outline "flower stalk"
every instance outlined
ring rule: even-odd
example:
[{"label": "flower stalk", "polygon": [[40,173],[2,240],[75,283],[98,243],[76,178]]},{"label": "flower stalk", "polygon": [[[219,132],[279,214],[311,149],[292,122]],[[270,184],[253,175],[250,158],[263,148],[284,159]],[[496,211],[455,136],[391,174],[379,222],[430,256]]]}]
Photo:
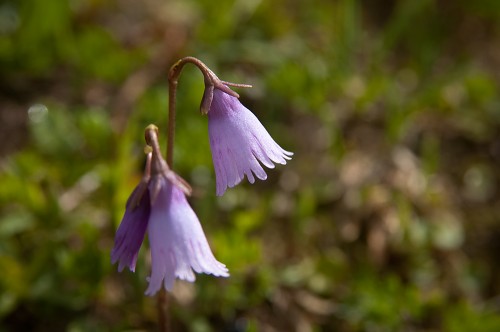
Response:
[{"label": "flower stalk", "polygon": [[238,93],[230,89],[229,86],[245,88],[249,88],[253,86],[246,84],[241,84],[223,81],[218,78],[202,61],[194,57],[188,56],[177,61],[170,69],[168,74],[169,88],[168,120],[167,147],[166,159],[169,166],[173,168],[173,157],[175,130],[176,108],[176,97],[179,77],[180,77],[182,70],[186,64],[190,63],[196,66],[201,72],[203,74],[205,87],[202,99],[200,105],[200,112],[204,115],[208,114],[212,103],[214,90],[218,89],[238,99],[239,97]]}]

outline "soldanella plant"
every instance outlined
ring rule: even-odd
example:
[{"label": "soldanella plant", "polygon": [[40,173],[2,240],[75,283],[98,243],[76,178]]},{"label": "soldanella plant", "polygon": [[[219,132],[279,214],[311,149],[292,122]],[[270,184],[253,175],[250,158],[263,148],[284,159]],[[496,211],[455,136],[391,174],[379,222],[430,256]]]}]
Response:
[{"label": "soldanella plant", "polygon": [[192,282],[196,279],[192,270],[198,273],[205,273],[225,277],[229,276],[228,269],[213,256],[199,221],[196,215],[187,202],[186,195],[192,193],[189,185],[169,168],[161,154],[158,141],[157,128],[152,124],[146,130],[146,141],[153,151],[148,153],[145,173],[143,179],[133,192],[127,204],[125,214],[116,234],[115,245],[111,254],[112,262],[119,262],[119,271],[126,266],[134,272],[138,252],[147,230],[151,247],[152,268],[147,295],[153,295],[160,290],[163,283],[165,289],[172,290],[175,277]]},{"label": "soldanella plant", "polygon": [[251,87],[248,85],[238,84],[222,81],[201,61],[192,57],[186,57],[174,64],[169,73],[169,114],[167,156],[165,162],[160,149],[157,126],[149,125],[144,132],[148,150],[143,178],[133,191],[126,204],[124,215],[116,233],[115,242],[111,254],[112,264],[117,263],[120,272],[126,267],[134,273],[139,250],[147,232],[151,249],[151,274],[148,280],[149,286],[144,294],[152,296],[162,289],[172,291],[176,278],[190,282],[195,282],[195,273],[205,273],[220,277],[229,277],[229,272],[226,266],[215,258],[197,216],[189,204],[187,198],[191,193],[191,186],[172,170],[175,121],[176,95],[178,79],[185,64],[191,63],[197,66],[204,75],[205,89],[200,108],[201,113],[208,116],[209,139],[216,179],[216,194],[222,196],[228,188],[236,186],[246,177],[250,183],[254,183],[256,177],[264,181],[268,176],[261,165],[274,169],[275,164],[286,164],[293,154],[281,148],[273,139],[253,113],[240,103],[238,94],[229,87]]}]

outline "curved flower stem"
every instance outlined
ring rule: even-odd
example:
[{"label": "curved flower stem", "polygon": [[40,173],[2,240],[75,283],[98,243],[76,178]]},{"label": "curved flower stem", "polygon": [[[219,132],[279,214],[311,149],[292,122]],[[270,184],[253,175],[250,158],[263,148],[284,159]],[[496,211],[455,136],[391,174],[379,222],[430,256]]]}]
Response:
[{"label": "curved flower stem", "polygon": [[147,145],[151,147],[152,151],[153,158],[152,165],[153,174],[157,174],[161,172],[164,167],[164,163],[162,166],[161,157],[161,152],[158,140],[158,127],[151,124],[146,127],[145,132],[145,138]]},{"label": "curved flower stem", "polygon": [[[162,156],[158,139],[158,128],[152,124],[145,128],[145,138],[147,144],[152,151],[152,159],[150,168],[153,175],[162,175],[166,179],[179,188],[188,196],[190,196],[192,192],[191,186],[183,179],[170,169],[170,168]],[[151,204],[153,204],[160,190],[160,184],[155,177],[151,183],[152,188],[150,188],[151,192]]]},{"label": "curved flower stem", "polygon": [[169,88],[168,122],[167,144],[166,161],[170,168],[174,167],[173,166],[173,157],[174,143],[175,129],[176,107],[176,97],[178,82],[180,75],[185,64],[192,63],[196,65],[204,75],[206,81],[211,72],[201,61],[193,57],[185,57],[176,62],[170,69],[168,74]]},{"label": "curved flower stem", "polygon": [[194,57],[188,56],[177,61],[170,69],[168,74],[169,88],[168,120],[167,149],[166,161],[170,168],[173,168],[173,157],[175,128],[176,106],[176,97],[178,82],[182,70],[187,63],[194,64],[202,73],[204,77],[205,88],[200,107],[201,114],[207,114],[211,105],[213,96],[213,92],[215,88],[219,89],[232,96],[239,98],[238,94],[229,88],[229,86],[240,87],[251,87],[251,85],[234,83],[222,81],[200,60]]}]

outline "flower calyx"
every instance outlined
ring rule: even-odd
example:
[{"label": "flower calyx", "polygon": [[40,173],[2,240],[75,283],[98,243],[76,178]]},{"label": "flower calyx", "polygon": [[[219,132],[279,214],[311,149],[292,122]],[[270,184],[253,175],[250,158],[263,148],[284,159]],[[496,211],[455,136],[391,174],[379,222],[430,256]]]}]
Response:
[{"label": "flower calyx", "polygon": [[196,58],[192,57],[185,57],[176,62],[171,68],[168,75],[169,81],[172,85],[176,85],[182,69],[186,63],[191,63],[198,67],[203,74],[205,87],[202,99],[200,105],[200,112],[204,115],[208,114],[212,103],[214,90],[218,89],[234,97],[239,98],[239,94],[228,87],[230,86],[244,88],[248,88],[252,87],[251,85],[234,83],[223,81],[218,78],[203,62]]}]

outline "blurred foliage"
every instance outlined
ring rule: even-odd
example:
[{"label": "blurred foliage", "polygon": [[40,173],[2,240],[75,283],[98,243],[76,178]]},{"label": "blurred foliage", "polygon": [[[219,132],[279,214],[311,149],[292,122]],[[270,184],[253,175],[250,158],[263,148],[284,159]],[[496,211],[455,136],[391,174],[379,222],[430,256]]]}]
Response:
[{"label": "blurred foliage", "polygon": [[493,0],[262,1],[154,0],[76,0],[72,1],[2,0],[0,8],[0,271],[0,331],[97,331],[154,330],[157,322],[155,300],[144,296],[149,266],[147,245],[141,250],[136,273],[117,273],[109,258],[114,233],[121,219],[127,197],[140,179],[144,161],[143,129],[152,121],[165,133],[168,101],[166,74],[169,66],[181,56],[192,55],[201,58],[224,80],[253,84],[254,88],[239,91],[242,102],[254,112],[281,146],[296,153],[290,164],[268,171],[269,180],[249,185],[246,181],[220,198],[215,197],[215,182],[208,141],[206,118],[197,113],[204,83],[196,69],[187,66],[179,84],[175,169],[194,186],[193,204],[217,258],[228,266],[232,276],[226,280],[200,275],[194,284],[178,282],[169,300],[173,330],[215,331],[500,331],[500,169],[500,2]]}]

